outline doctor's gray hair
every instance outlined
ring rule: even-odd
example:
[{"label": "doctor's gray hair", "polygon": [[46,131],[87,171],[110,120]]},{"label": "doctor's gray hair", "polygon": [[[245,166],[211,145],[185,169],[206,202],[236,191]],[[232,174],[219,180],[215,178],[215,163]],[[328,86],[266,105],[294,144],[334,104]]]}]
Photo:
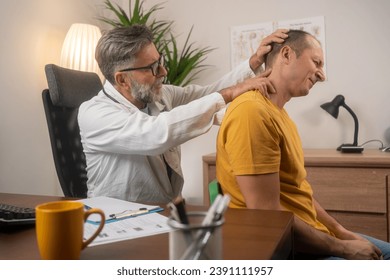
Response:
[{"label": "doctor's gray hair", "polygon": [[136,54],[146,46],[153,42],[153,35],[149,28],[144,25],[140,25],[136,24],[128,27],[120,27],[104,32],[96,47],[95,58],[103,75],[111,84],[115,84],[114,73],[124,68],[132,67],[132,63],[134,63]]}]

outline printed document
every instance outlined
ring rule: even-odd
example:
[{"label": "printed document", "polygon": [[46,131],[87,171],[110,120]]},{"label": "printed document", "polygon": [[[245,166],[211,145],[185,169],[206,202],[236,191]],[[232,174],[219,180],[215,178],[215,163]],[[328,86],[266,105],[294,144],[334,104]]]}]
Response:
[{"label": "printed document", "polygon": [[[115,220],[111,220],[105,223],[104,228],[98,236],[89,246],[93,246],[131,239],[154,235],[168,232],[172,230],[167,223],[168,218],[160,214],[154,212],[141,215]],[[143,209],[155,209],[156,206],[135,203],[107,197],[95,197],[97,198],[92,198],[80,200],[88,208],[99,208],[105,212],[106,219],[110,219],[110,215],[120,213],[124,211]],[[91,215],[85,224],[84,231],[84,238],[86,239],[94,233],[97,230],[99,215]]]}]

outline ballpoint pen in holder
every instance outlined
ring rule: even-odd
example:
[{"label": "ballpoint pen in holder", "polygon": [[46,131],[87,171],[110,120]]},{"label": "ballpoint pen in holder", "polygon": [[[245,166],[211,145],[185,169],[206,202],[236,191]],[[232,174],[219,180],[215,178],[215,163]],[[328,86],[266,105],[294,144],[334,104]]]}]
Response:
[{"label": "ballpoint pen in holder", "polygon": [[[168,207],[170,210],[172,219],[177,222],[183,225],[187,226],[189,222],[188,218],[183,201],[178,201],[175,203],[172,202],[168,203]],[[183,233],[187,246],[189,246],[192,242],[192,236],[190,232],[188,231],[183,231]]]},{"label": "ballpoint pen in holder", "polygon": [[213,203],[207,212],[191,212],[187,214],[189,220],[189,224],[183,224],[177,219],[173,210],[171,217],[168,222],[169,226],[177,230],[170,233],[170,259],[222,259],[222,240],[221,227],[224,222],[223,215],[227,208],[230,200],[229,196],[218,195]]},{"label": "ballpoint pen in holder", "polygon": [[[200,258],[202,253],[214,231],[214,227],[209,227],[205,229],[197,231],[196,235],[193,242],[187,249],[183,255],[181,259],[190,259],[194,260]],[[213,204],[210,208],[202,224],[204,226],[208,226],[212,225],[221,221],[223,215],[227,208],[231,198],[227,195],[221,196],[223,195],[218,195]]]}]

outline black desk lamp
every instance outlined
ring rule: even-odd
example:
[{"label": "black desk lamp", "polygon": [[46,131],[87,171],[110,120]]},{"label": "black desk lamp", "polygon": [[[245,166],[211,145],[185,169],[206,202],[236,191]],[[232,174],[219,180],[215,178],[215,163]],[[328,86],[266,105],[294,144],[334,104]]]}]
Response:
[{"label": "black desk lamp", "polygon": [[337,150],[342,152],[349,153],[360,153],[365,149],[362,147],[358,146],[358,133],[359,125],[357,117],[350,107],[346,105],[344,96],[342,95],[337,95],[331,102],[325,103],[321,105],[321,109],[322,108],[335,118],[337,119],[338,117],[339,111],[339,107],[341,106],[345,108],[352,116],[354,120],[355,127],[354,132],[354,140],[353,144],[343,144],[338,147]]}]

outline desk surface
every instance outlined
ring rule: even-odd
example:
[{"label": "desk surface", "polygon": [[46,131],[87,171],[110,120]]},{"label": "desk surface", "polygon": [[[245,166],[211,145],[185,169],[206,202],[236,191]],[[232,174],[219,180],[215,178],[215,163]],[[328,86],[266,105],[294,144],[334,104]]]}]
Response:
[{"label": "desk surface", "polygon": [[[293,240],[292,226],[293,216],[290,212],[240,209],[228,209],[225,215],[225,223],[222,230],[223,234],[223,259],[285,259],[291,257]],[[168,233],[153,236],[123,241],[114,243],[89,247],[82,251],[81,259],[131,259],[144,260],[151,259],[156,260],[169,258],[168,245]],[[6,230],[0,230],[0,259],[40,259],[35,234],[35,227],[29,226],[18,229]],[[60,197],[13,194],[0,193],[0,203],[29,207],[34,207],[38,204],[45,202],[66,199]],[[192,210],[200,210],[195,205]],[[163,215],[168,215],[168,211],[164,211]]]}]

